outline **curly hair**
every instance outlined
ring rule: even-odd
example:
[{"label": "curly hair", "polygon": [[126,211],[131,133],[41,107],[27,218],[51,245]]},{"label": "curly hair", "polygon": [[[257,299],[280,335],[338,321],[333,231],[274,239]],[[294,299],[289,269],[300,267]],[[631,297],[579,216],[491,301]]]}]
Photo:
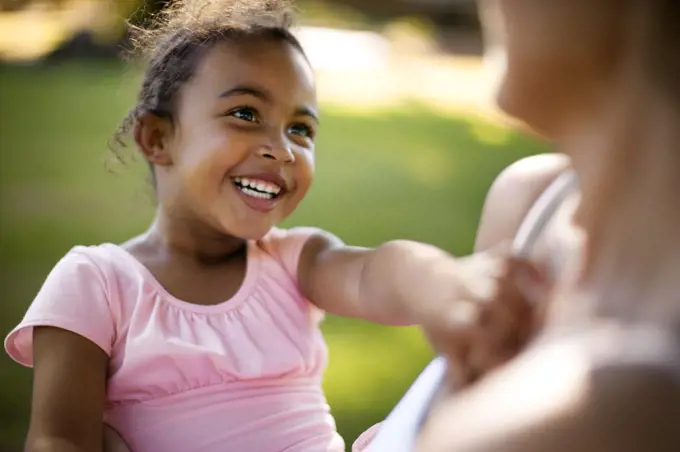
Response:
[{"label": "curly hair", "polygon": [[173,120],[174,104],[178,91],[194,74],[200,60],[211,47],[222,41],[236,41],[255,38],[267,38],[286,41],[304,54],[302,47],[290,30],[294,22],[295,10],[288,0],[177,0],[154,17],[149,28],[131,27],[133,38],[132,55],[142,55],[147,65],[143,78],[136,105],[131,109],[118,128],[109,146],[118,159],[122,160],[121,150],[127,147],[124,140],[142,116],[149,113]]}]

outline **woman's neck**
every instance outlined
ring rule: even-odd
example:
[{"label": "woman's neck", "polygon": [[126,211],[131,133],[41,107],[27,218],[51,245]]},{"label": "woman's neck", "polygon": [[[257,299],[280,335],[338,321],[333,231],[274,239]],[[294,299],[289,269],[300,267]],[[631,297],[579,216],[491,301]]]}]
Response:
[{"label": "woman's neck", "polygon": [[[653,315],[668,315],[670,309],[677,321],[680,313],[680,211],[680,110],[646,92],[629,88],[614,103],[598,111],[596,119],[591,118],[561,141],[565,153],[571,156],[574,167],[580,178],[582,194],[577,220],[588,236],[578,285],[584,292],[605,303],[612,302],[612,309],[636,316],[641,308]],[[607,306],[600,305],[600,310],[608,311]],[[658,309],[647,309],[651,305],[658,305]]]}]

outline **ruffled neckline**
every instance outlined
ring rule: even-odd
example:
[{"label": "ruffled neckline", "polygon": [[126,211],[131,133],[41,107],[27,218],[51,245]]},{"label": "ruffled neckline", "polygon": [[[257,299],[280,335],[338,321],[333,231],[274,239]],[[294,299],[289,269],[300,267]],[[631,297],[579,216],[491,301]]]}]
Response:
[{"label": "ruffled neckline", "polygon": [[246,301],[251,293],[259,271],[259,260],[257,255],[258,251],[253,241],[246,241],[246,273],[243,281],[237,292],[229,299],[213,305],[202,305],[189,302],[180,299],[171,294],[157,279],[148,268],[129,252],[120,246],[112,243],[102,244],[106,247],[112,250],[136,268],[161,296],[171,304],[182,310],[198,313],[221,313],[233,310],[237,308]]}]

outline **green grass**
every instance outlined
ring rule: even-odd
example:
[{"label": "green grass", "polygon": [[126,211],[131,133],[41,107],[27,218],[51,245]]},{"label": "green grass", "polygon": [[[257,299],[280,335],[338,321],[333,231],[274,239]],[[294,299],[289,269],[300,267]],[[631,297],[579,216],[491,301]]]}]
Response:
[{"label": "green grass", "polygon": [[[0,69],[0,287],[3,293],[0,308],[0,331],[4,334],[20,319],[51,267],[72,245],[122,241],[145,228],[153,215],[153,204],[143,165],[137,160],[128,167],[116,166],[113,173],[106,166],[106,141],[134,99],[137,78],[117,64],[80,63],[57,67]],[[541,145],[509,131],[466,117],[444,117],[418,104],[400,109],[359,115],[323,107],[323,125],[317,148],[317,177],[311,193],[286,225],[303,224],[326,228],[352,244],[371,246],[392,238],[409,238],[433,243],[458,254],[469,253],[485,193],[496,174],[512,160],[544,150]],[[332,355],[325,386],[340,429],[348,443],[387,413],[430,357],[430,352],[416,329],[379,327],[345,319],[329,318],[323,327]],[[2,355],[0,359],[0,451],[20,450],[29,413],[31,374]]]}]

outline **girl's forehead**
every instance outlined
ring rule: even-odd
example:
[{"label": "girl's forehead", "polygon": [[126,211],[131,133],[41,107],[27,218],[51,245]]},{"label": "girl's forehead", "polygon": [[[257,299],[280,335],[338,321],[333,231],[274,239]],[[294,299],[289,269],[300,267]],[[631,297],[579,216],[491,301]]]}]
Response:
[{"label": "girl's forehead", "polygon": [[255,85],[260,86],[275,94],[279,93],[284,96],[307,98],[308,103],[310,98],[316,99],[316,89],[313,71],[302,52],[286,41],[269,39],[255,39],[239,42],[219,42],[207,51],[198,64],[192,81],[193,89],[213,94],[237,85]]}]

